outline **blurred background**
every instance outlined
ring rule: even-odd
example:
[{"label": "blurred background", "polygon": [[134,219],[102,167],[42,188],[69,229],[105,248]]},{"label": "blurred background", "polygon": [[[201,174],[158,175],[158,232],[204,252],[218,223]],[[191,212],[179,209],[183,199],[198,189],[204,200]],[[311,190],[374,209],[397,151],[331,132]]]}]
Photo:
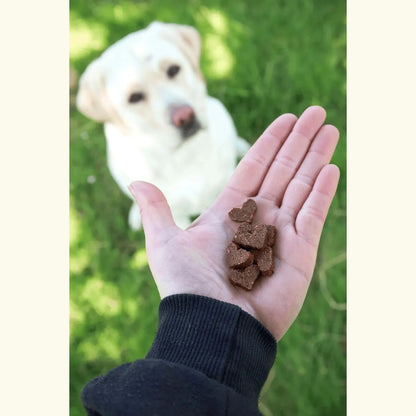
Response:
[{"label": "blurred background", "polygon": [[260,409],[264,416],[337,416],[346,414],[346,34],[346,6],[344,1],[324,0],[191,0],[176,2],[169,0],[149,1],[71,0],[70,5],[70,112],[70,316],[71,324],[70,347],[70,380],[71,416],[85,415],[79,398],[82,387],[89,380],[125,362],[143,358],[150,347],[157,327],[159,296],[148,267],[143,232],[133,233],[126,224],[131,201],[123,195],[113,180],[107,168],[103,127],[81,115],[74,106],[78,79],[88,64],[118,39],[157,20],[191,25],[197,28],[202,38],[201,67],[207,81],[208,93],[222,101],[232,116],[239,135],[253,143],[269,123],[282,113],[291,112],[299,115],[309,105],[320,104],[327,110],[327,121],[340,129],[340,141],[333,160],[341,169],[340,184],[323,233],[315,272],[311,287],[300,315],[278,346],[276,361],[261,394]]}]

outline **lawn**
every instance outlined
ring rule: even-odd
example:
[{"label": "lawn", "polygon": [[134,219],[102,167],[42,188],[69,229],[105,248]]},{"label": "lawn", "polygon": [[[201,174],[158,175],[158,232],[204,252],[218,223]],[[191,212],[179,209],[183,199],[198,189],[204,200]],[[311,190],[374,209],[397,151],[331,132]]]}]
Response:
[{"label": "lawn", "polygon": [[[336,125],[340,131],[340,142],[333,160],[341,169],[340,184],[323,233],[314,278],[303,308],[297,320],[278,346],[276,361],[261,395],[260,409],[265,416],[338,416],[346,414],[346,75],[346,17],[345,2],[329,0],[245,0],[235,1],[227,0],[150,1],[70,0],[70,62],[75,74],[79,76],[90,62],[110,45],[125,35],[146,26],[153,20],[189,24],[199,29],[203,43],[201,64],[210,94],[223,102],[234,119],[239,135],[253,143],[267,125],[277,116],[285,112],[300,114],[308,105],[319,104],[327,109],[327,122]],[[74,106],[75,84],[71,91],[70,138],[70,209],[71,221],[70,244],[70,316],[71,324],[70,347],[70,379],[71,416],[85,415],[79,399],[81,389],[88,380],[124,362],[143,358],[150,346],[156,329],[159,297],[147,264],[143,232],[135,233],[129,230],[126,221],[131,202],[121,193],[106,167],[105,143],[102,126],[82,116]]]}]

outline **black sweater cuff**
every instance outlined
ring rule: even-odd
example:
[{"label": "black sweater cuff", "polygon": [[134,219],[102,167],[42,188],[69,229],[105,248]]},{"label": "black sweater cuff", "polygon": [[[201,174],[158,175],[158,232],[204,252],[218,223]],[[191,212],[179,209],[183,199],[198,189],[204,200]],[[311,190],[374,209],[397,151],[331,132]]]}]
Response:
[{"label": "black sweater cuff", "polygon": [[235,305],[199,295],[181,294],[166,297],[161,302],[159,308],[159,324],[156,336],[152,346],[146,358],[159,359],[188,366],[230,387],[239,393],[247,397],[257,398],[275,359],[276,351],[276,341],[269,331],[258,321],[239,307]]}]

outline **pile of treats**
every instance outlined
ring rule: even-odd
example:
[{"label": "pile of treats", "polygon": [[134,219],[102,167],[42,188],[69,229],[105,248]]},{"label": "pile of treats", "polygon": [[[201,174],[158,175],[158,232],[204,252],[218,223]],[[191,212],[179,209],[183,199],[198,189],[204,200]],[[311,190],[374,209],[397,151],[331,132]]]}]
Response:
[{"label": "pile of treats", "polygon": [[230,268],[228,277],[232,285],[241,287],[247,290],[251,290],[256,280],[261,276],[271,276],[274,271],[273,248],[276,238],[276,229],[273,225],[257,224],[253,224],[253,220],[257,207],[254,200],[248,199],[241,208],[233,208],[229,213],[229,217],[236,222],[241,223],[238,228],[231,242],[226,249],[226,264]]}]

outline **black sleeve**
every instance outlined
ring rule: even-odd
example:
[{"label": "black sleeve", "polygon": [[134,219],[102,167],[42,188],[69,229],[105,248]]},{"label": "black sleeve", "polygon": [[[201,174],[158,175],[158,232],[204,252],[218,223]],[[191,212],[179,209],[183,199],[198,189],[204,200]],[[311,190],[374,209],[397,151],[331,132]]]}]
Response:
[{"label": "black sleeve", "polygon": [[181,294],[167,297],[161,301],[159,309],[159,326],[152,346],[145,359],[124,364],[89,382],[82,391],[81,398],[88,416],[157,416],[188,416],[192,415],[233,416],[260,415],[258,408],[259,393],[273,364],[276,353],[276,341],[267,329],[257,320],[237,306],[210,298],[196,295]]}]

